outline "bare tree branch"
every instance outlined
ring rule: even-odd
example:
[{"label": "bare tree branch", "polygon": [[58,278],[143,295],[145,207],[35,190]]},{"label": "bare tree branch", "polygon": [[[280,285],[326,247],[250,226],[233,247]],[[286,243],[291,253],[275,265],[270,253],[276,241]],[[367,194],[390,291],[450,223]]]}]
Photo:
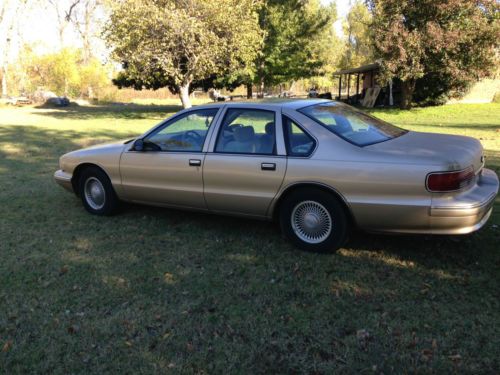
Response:
[{"label": "bare tree branch", "polygon": [[77,1],[73,1],[73,2],[70,6],[68,11],[64,13],[66,13],[66,14],[65,18],[68,23],[71,19],[71,15],[73,10],[80,2],[80,0],[75,0]]}]

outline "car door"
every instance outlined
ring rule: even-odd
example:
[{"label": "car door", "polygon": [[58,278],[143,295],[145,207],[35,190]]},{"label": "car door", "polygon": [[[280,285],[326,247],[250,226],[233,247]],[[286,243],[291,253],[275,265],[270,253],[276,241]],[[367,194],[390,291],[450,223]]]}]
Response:
[{"label": "car door", "polygon": [[122,182],[122,189],[125,199],[132,201],[206,210],[206,206],[203,194],[203,178],[202,171],[205,155],[204,151],[205,141],[211,130],[212,125],[220,107],[193,110],[181,114],[154,129],[143,138],[143,146],[141,151],[137,150],[133,146],[122,154],[120,162],[120,171]]},{"label": "car door", "polygon": [[205,199],[209,210],[216,212],[238,214],[260,217],[264,217],[273,199],[276,195],[284,179],[287,161],[282,131],[280,111],[264,109],[250,106],[240,108],[228,106],[221,115],[222,119],[218,128],[205,159],[203,172]]}]

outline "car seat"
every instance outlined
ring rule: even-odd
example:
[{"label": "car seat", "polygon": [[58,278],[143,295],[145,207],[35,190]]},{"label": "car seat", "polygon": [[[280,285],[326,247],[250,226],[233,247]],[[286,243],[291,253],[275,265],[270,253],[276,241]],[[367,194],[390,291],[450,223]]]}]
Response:
[{"label": "car seat", "polygon": [[268,122],[265,126],[265,134],[260,137],[259,143],[258,152],[264,154],[272,154],[274,153],[275,141],[275,123],[273,122]]},{"label": "car seat", "polygon": [[249,153],[255,153],[255,132],[252,126],[244,126],[242,127],[236,127],[234,130],[234,140],[227,143],[224,148],[224,152]]}]

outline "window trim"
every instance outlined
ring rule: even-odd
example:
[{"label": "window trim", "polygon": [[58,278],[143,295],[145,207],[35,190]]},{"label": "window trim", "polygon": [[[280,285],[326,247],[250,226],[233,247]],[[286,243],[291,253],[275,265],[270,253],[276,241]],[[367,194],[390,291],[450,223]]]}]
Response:
[{"label": "window trim", "polygon": [[[206,153],[206,148],[210,137],[221,113],[222,106],[213,107],[197,108],[192,108],[188,110],[181,111],[166,119],[161,122],[156,126],[146,132],[142,135],[134,139],[134,142],[131,142],[131,146],[126,152],[138,152],[142,153],[146,152],[163,153],[195,153],[197,154]],[[203,111],[208,110],[217,110],[208,128],[200,151],[186,150],[171,150],[149,151],[137,151],[133,150],[133,147],[135,140],[140,139],[144,140],[156,131],[160,131],[169,126],[173,123],[182,119],[196,112]]]},{"label": "window trim", "polygon": [[[249,107],[238,107],[228,106],[221,117],[217,131],[215,135],[215,141],[213,145],[213,153],[216,154],[245,156],[259,156],[276,157],[281,156],[278,152],[278,140],[277,127],[278,129],[277,121],[279,114],[275,110]],[[267,112],[271,112],[274,116],[275,136],[274,142],[273,153],[256,153],[225,151],[218,151],[217,146],[219,139],[224,127],[224,122],[230,110],[252,111]]]},{"label": "window trim", "polygon": [[[300,125],[298,121],[294,120],[290,115],[282,114],[282,122],[283,134],[287,157],[296,158],[310,158],[316,150],[318,146],[318,141],[316,137],[315,137],[302,126]],[[292,122],[302,131],[313,141],[313,146],[307,154],[303,155],[293,155],[290,149],[288,142],[288,130],[286,124],[286,120],[290,120]]]}]

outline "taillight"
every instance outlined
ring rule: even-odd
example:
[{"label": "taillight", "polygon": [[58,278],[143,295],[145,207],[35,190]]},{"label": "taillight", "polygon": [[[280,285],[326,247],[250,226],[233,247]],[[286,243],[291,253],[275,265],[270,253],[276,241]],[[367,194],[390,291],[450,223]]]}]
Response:
[{"label": "taillight", "polygon": [[447,172],[441,172],[431,173],[427,176],[426,185],[428,190],[432,192],[446,192],[459,190],[469,184],[469,183],[474,177],[474,171],[472,165],[464,170]]}]

